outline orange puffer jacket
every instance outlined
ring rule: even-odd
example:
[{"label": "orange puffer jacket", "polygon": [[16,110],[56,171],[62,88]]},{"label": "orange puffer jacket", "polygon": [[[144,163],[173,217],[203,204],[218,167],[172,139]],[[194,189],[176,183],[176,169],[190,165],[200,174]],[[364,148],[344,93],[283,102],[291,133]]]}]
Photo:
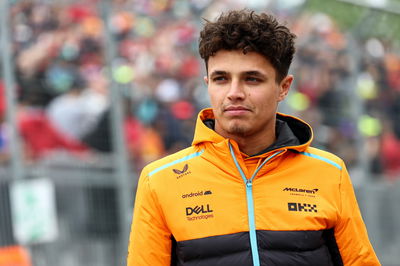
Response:
[{"label": "orange puffer jacket", "polygon": [[213,114],[209,108],[199,114],[192,146],[148,165],[143,169],[138,186],[129,245],[128,266],[195,265],[201,266],[290,265],[349,265],[353,266],[380,265],[371,245],[356,200],[351,181],[342,160],[327,152],[311,147],[312,131],[309,125],[296,118],[277,113],[277,143],[259,155],[248,156],[240,152],[237,143],[230,139],[223,138],[212,129]]}]

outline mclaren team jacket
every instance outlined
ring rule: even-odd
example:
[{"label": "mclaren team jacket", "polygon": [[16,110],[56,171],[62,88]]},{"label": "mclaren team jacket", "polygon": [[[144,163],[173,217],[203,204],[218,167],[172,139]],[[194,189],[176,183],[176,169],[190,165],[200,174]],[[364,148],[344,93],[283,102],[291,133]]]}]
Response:
[{"label": "mclaren team jacket", "polygon": [[128,266],[140,265],[161,266],[173,265],[220,266],[273,265],[293,266],[312,265],[318,266],[333,265],[346,265],[357,266],[380,265],[367,236],[367,232],[360,213],[350,179],[342,160],[332,154],[310,147],[312,132],[311,127],[297,118],[277,113],[277,142],[259,155],[248,156],[240,152],[236,143],[217,134],[212,128],[213,115],[211,109],[205,109],[199,114],[192,146],[148,165],[144,168],[140,177],[137,192],[128,253]]}]

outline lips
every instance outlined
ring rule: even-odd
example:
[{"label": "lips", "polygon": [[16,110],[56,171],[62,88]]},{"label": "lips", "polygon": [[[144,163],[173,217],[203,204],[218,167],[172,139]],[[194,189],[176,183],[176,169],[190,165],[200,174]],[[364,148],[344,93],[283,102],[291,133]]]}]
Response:
[{"label": "lips", "polygon": [[225,108],[224,109],[224,113],[228,114],[229,115],[237,116],[242,115],[251,111],[249,108],[242,106],[229,106]]}]

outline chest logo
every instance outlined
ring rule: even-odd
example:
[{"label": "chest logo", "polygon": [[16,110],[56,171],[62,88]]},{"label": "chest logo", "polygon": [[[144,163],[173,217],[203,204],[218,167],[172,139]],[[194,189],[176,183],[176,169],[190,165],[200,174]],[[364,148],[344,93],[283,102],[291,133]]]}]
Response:
[{"label": "chest logo", "polygon": [[319,189],[315,188],[316,189],[309,189],[293,188],[287,187],[282,191],[295,192],[300,193],[315,194],[317,193]]},{"label": "chest logo", "polygon": [[188,171],[189,167],[188,164],[185,164],[182,170],[178,169],[172,169],[174,173],[178,175],[179,176],[176,176],[177,179],[182,177],[191,173],[192,172]]},{"label": "chest logo", "polygon": [[319,190],[318,188],[310,189],[299,188],[291,187],[287,187],[282,190],[285,192],[289,192],[290,195],[297,196],[310,197],[315,198],[317,193]]},{"label": "chest logo", "polygon": [[188,221],[202,220],[204,219],[205,220],[210,218],[214,218],[213,210],[211,208],[209,204],[204,204],[206,205],[197,205],[194,207],[186,207],[186,217]]},{"label": "chest logo", "polygon": [[182,170],[174,169],[173,168],[173,172],[177,174],[181,174],[185,173],[188,169],[188,164],[185,164]]},{"label": "chest logo", "polygon": [[211,209],[209,204],[205,205],[198,205],[193,208],[191,207],[187,207],[186,210],[186,215],[189,216],[193,214],[208,213],[212,213],[213,211]]},{"label": "chest logo", "polygon": [[316,204],[300,203],[289,202],[288,205],[288,211],[303,212],[318,212]]},{"label": "chest logo", "polygon": [[201,196],[206,195],[211,195],[212,193],[212,191],[211,190],[208,190],[204,191],[193,192],[186,194],[184,194],[180,197],[184,198],[188,198]]}]

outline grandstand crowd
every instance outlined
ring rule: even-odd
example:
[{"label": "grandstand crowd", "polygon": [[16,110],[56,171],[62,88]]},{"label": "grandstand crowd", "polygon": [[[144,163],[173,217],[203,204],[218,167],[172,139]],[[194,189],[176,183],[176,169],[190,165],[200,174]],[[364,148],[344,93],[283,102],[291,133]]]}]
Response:
[{"label": "grandstand crowd", "polygon": [[[110,125],[110,84],[105,59],[104,25],[97,1],[68,1],[52,2],[21,0],[11,6],[11,21],[12,43],[18,101],[17,123],[23,143],[24,159],[30,163],[36,163],[60,150],[67,150],[80,159],[85,159],[100,153],[112,153],[112,135]],[[400,177],[400,53],[389,39],[369,38],[359,39],[339,28],[333,19],[323,13],[311,14],[304,12],[282,12],[281,17],[297,35],[297,54],[291,70],[296,82],[282,110],[298,114],[313,126],[315,139],[314,145],[342,156],[350,169],[359,165],[362,160],[367,162],[368,172],[376,176],[384,176],[390,180]],[[123,96],[125,120],[123,128],[130,158],[139,171],[144,164],[191,144],[197,112],[208,105],[206,86],[203,82],[204,66],[197,53],[198,30],[204,18],[212,18],[219,9],[239,7],[242,1],[180,1],[164,0],[150,1],[116,0],[112,4],[110,27],[116,42],[117,56],[112,63],[112,76]],[[9,152],[6,121],[1,128],[0,146],[2,162],[7,163]],[[5,117],[4,83],[0,82],[0,112],[3,122]]]}]

